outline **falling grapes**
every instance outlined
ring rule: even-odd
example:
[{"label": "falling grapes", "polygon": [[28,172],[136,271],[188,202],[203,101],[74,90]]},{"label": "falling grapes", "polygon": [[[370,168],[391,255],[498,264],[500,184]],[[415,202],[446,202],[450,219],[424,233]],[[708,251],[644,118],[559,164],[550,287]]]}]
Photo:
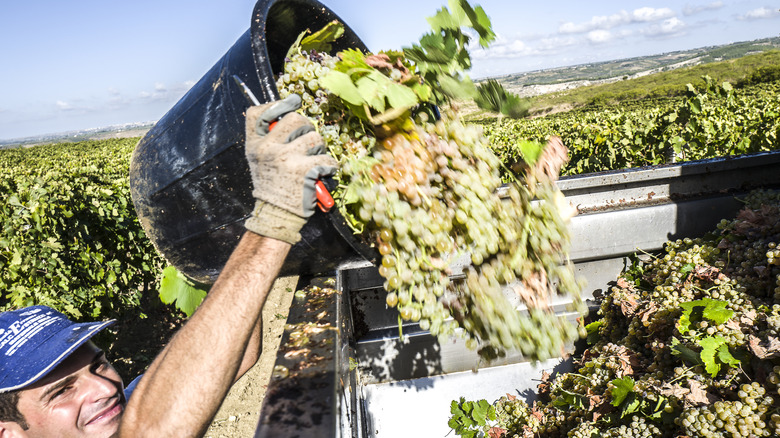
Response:
[{"label": "falling grapes", "polygon": [[[489,358],[513,349],[534,360],[560,356],[566,344],[580,335],[575,324],[550,309],[550,298],[561,293],[572,297],[571,310],[583,314],[584,308],[571,265],[566,260],[569,239],[567,225],[572,211],[555,185],[560,167],[565,163],[566,152],[560,142],[551,142],[537,162],[526,167],[518,182],[501,187],[501,163],[491,150],[481,128],[464,124],[452,112],[443,113],[438,120],[423,111],[413,117],[409,111],[389,121],[369,123],[355,114],[339,97],[322,87],[323,78],[338,67],[339,58],[321,52],[298,50],[286,59],[284,71],[276,80],[281,98],[293,93],[303,96],[303,113],[313,121],[332,155],[340,161],[339,190],[335,193],[340,211],[360,236],[375,247],[380,256],[379,272],[385,280],[387,306],[397,309],[401,320],[418,322],[420,327],[444,338],[463,328],[468,344]],[[408,63],[398,62],[381,66],[381,73],[398,84],[409,76]]]}]

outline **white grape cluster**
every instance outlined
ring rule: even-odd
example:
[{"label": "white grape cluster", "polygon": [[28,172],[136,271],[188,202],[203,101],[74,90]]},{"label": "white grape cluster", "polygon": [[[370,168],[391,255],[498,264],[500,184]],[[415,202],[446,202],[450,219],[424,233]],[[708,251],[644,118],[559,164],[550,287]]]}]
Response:
[{"label": "white grape cluster", "polygon": [[[342,171],[357,194],[358,215],[369,230],[375,230],[382,260],[380,274],[386,278],[387,304],[398,308],[402,319],[420,322],[420,326],[437,335],[449,335],[460,325],[469,335],[468,345],[518,350],[530,358],[543,359],[560,354],[563,345],[578,335],[573,323],[559,317],[547,307],[550,298],[561,290],[571,293],[576,304],[582,306],[571,267],[563,264],[560,254],[565,251],[567,243],[566,223],[559,213],[558,193],[551,182],[539,184],[534,193],[518,185],[506,186],[506,201],[496,193],[501,183],[499,173],[500,162],[487,147],[487,140],[478,129],[447,118],[428,124],[424,117],[413,131],[397,134],[378,142],[372,156],[347,162]],[[506,299],[505,292],[509,284],[529,308],[524,315]],[[451,265],[465,255],[470,262],[459,279],[451,280]]]},{"label": "white grape cluster", "polygon": [[[480,347],[486,358],[509,349],[518,350],[531,359],[543,359],[559,355],[567,342],[579,336],[575,323],[557,316],[549,306],[550,298],[560,292],[572,295],[572,309],[584,314],[585,307],[579,296],[580,285],[575,280],[572,268],[562,256],[568,249],[567,206],[552,180],[536,173],[534,185],[511,184],[505,190],[506,201],[499,196],[501,162],[489,148],[488,141],[479,128],[464,125],[448,114],[438,121],[429,121],[423,112],[416,121],[393,127],[379,139],[353,118],[335,96],[318,86],[320,77],[334,67],[334,59],[326,55],[304,52],[290,58],[277,82],[281,97],[291,93],[303,94],[304,113],[313,119],[331,152],[341,163],[339,178],[344,190],[337,199],[342,214],[357,223],[363,237],[376,246],[381,257],[380,274],[386,279],[387,305],[398,309],[401,319],[418,322],[421,328],[446,338],[459,327],[466,331],[468,347]],[[528,312],[522,312],[506,298],[513,290]],[[451,267],[465,257],[469,262],[459,277]],[[398,77],[394,69],[387,76]]]},{"label": "white grape cluster", "polygon": [[310,118],[322,136],[332,156],[340,160],[344,155],[357,156],[364,156],[368,150],[372,148],[375,141],[373,133],[369,132],[357,118],[344,118],[344,107],[339,98],[320,86],[320,79],[333,69],[338,61],[338,57],[315,51],[301,51],[285,59],[284,72],[277,77],[276,84],[280,99],[283,99],[292,94],[301,95],[303,104],[302,113]]}]

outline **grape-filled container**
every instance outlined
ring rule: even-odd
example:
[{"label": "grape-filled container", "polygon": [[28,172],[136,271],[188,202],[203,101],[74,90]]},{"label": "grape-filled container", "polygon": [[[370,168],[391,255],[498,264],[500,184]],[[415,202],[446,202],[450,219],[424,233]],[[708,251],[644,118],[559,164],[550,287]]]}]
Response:
[{"label": "grape-filled container", "polygon": [[[450,402],[464,396],[467,400],[486,399],[491,402],[508,393],[532,401],[543,371],[551,373],[571,371],[571,364],[561,357],[534,364],[515,352],[489,364],[480,362],[476,353],[467,349],[463,341],[456,339],[441,343],[414,323],[406,321],[400,331],[396,309],[386,308],[383,281],[374,265],[367,262],[349,261],[342,263],[331,277],[300,276],[298,290],[308,290],[294,297],[274,369],[262,407],[255,437],[351,437],[355,438],[419,436],[444,437],[449,433]],[[597,308],[593,297],[613,283],[627,262],[626,257],[639,251],[659,252],[667,240],[700,236],[713,229],[721,219],[733,217],[742,205],[738,197],[758,188],[780,189],[780,151],[562,178],[558,184],[570,203],[580,210],[571,223],[572,240],[571,257],[578,275],[588,282],[582,295],[592,309]],[[575,322],[576,315],[566,313],[566,297],[552,303],[557,312]],[[568,345],[568,352],[576,351],[577,345]]]},{"label": "grape-filled container", "polygon": [[[282,71],[285,55],[300,33],[308,29],[315,31],[334,20],[340,20],[329,8],[315,0],[259,0],[255,5],[249,28],[211,69],[170,109],[141,140],[133,152],[129,178],[132,198],[140,221],[147,235],[167,261],[193,280],[208,284],[215,280],[244,231],[243,224],[250,214],[254,205],[250,172],[244,154],[245,128],[245,111],[251,104],[232,77],[237,76],[246,84],[262,104],[278,99],[274,73]],[[303,274],[332,274],[339,263],[369,254],[344,228],[343,219],[334,211],[326,215],[318,211],[301,231],[302,241],[293,247],[282,269],[282,275]],[[333,46],[334,53],[347,48],[365,49],[364,42],[347,26],[345,33]]]}]

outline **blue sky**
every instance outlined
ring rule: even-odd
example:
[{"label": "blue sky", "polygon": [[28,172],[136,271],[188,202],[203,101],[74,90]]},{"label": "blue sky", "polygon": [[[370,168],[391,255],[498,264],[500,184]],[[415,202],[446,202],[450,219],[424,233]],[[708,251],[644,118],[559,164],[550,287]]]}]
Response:
[{"label": "blue sky", "polygon": [[[156,121],[219,59],[248,28],[255,0],[169,0],[120,2],[89,0],[27,0],[2,2],[0,16],[0,140],[132,122]],[[473,51],[474,67],[470,75],[475,78],[653,54],[780,35],[780,6],[773,0],[697,1],[575,1],[471,0],[483,7],[491,18],[499,39],[486,51]],[[325,0],[321,1],[348,23],[372,50],[398,49],[413,42],[429,28],[424,18],[434,14],[447,0],[407,0],[383,1]]]}]

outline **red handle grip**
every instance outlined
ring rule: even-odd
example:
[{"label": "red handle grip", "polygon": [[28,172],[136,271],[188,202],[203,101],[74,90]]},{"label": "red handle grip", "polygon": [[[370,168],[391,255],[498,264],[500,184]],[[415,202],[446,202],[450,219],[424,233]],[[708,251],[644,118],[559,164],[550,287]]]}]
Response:
[{"label": "red handle grip", "polygon": [[317,199],[317,204],[321,211],[325,213],[329,212],[335,203],[331,195],[321,180],[318,180],[315,184],[316,195]]}]

